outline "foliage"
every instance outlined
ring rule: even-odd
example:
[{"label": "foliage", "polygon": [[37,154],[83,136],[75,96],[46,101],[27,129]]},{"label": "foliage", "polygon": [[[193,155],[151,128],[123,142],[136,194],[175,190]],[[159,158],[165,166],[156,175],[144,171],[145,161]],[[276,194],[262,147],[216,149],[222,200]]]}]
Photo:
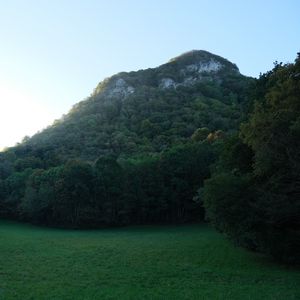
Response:
[{"label": "foliage", "polygon": [[98,159],[95,165],[95,195],[96,199],[95,200],[97,209],[99,212],[99,221],[104,223],[113,225],[116,224],[121,224],[125,221],[122,219],[124,212],[125,201],[122,201],[122,195],[124,188],[124,184],[123,182],[124,178],[123,174],[123,170],[119,164],[114,157],[109,156],[107,157],[102,157]]},{"label": "foliage", "polygon": [[257,248],[255,237],[253,232],[255,228],[259,228],[258,211],[256,208],[255,196],[252,187],[252,181],[249,176],[241,175],[237,176],[229,172],[216,174],[205,182],[204,195],[204,201],[207,213],[207,217],[218,230],[224,233],[238,244],[247,247],[247,248],[256,250]]},{"label": "foliage", "polygon": [[[197,129],[207,127],[207,135],[212,131],[220,130],[227,132],[237,130],[240,123],[245,117],[249,100],[248,93],[253,80],[242,75],[238,71],[237,67],[225,59],[204,51],[197,51],[183,55],[172,61],[157,68],[127,73],[123,72],[106,79],[98,85],[91,96],[75,105],[69,113],[41,132],[30,138],[25,139],[21,144],[7,151],[16,156],[13,162],[14,170],[21,171],[28,167],[35,168],[47,168],[59,165],[71,159],[79,159],[93,162],[101,156],[112,154],[126,158],[136,156],[158,153],[173,146],[187,142]],[[208,72],[188,71],[191,66],[201,63],[206,64],[211,61],[216,61],[224,66],[217,72]],[[175,80],[179,86],[165,88],[160,85],[165,78]],[[127,92],[128,87],[133,88],[132,93]],[[200,137],[198,131],[198,137],[193,136],[197,142]],[[0,161],[0,177],[1,175],[1,159]]]},{"label": "foliage", "polygon": [[66,227],[89,227],[114,225],[175,222],[180,223],[203,218],[203,208],[192,200],[202,180],[209,177],[209,165],[214,161],[215,157],[213,146],[207,142],[197,143],[192,142],[185,145],[174,147],[156,156],[147,156],[136,159],[123,159],[121,164],[116,157],[109,155],[101,157],[93,164],[77,160],[71,160],[59,166],[46,169],[27,169],[22,172],[16,172],[0,183],[0,195],[2,200],[0,207],[1,215],[29,221],[37,224],[52,225]]},{"label": "foliage", "polygon": [[300,263],[300,176],[300,145],[299,141],[300,91],[300,56],[294,64],[276,64],[273,70],[262,76],[257,83],[257,102],[247,122],[242,125],[240,133],[241,140],[237,139],[226,143],[220,160],[215,169],[214,176],[205,183],[205,205],[208,216],[217,227],[235,240],[244,244],[244,239],[248,240],[246,246],[271,255],[278,260],[291,263]]},{"label": "foliage", "polygon": [[[237,130],[239,122],[245,117],[245,106],[248,101],[247,92],[252,81],[239,73],[237,67],[225,59],[204,51],[195,51],[183,55],[158,68],[118,74],[101,82],[90,97],[74,106],[69,113],[43,131],[0,154],[0,208],[2,216],[15,218],[41,224],[68,227],[88,227],[113,225],[174,222],[178,223],[203,219],[203,207],[193,200],[198,188],[209,175],[209,166],[215,159],[214,144],[229,132]],[[198,64],[206,65],[213,61],[223,66],[220,70],[211,72],[197,72]],[[165,87],[162,83],[167,79],[176,82],[177,86]]]}]

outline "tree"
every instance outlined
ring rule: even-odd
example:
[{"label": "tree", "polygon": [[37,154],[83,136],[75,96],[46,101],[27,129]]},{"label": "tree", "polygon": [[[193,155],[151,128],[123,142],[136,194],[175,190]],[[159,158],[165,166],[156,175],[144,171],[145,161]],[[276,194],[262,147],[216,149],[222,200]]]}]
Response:
[{"label": "tree", "polygon": [[243,175],[235,175],[231,172],[216,173],[213,177],[205,181],[204,196],[204,204],[206,211],[206,216],[219,231],[225,234],[236,243],[249,249],[256,250],[258,248],[255,237],[255,231],[259,226],[260,223],[258,211],[256,210],[255,193],[252,187],[253,181],[251,176]]},{"label": "tree", "polygon": [[20,213],[20,205],[25,192],[26,186],[27,181],[33,171],[32,169],[26,169],[25,171],[21,172],[15,172],[11,175],[4,181],[5,195],[6,196],[4,200],[6,209],[7,212],[10,217],[18,218]]},{"label": "tree", "polygon": [[[44,170],[35,170],[28,179],[26,186],[25,193],[20,206],[22,216],[27,220],[34,223],[47,225],[56,223],[53,217],[54,205],[56,195],[54,187],[55,187],[55,182],[58,178],[58,174],[61,168],[53,168],[46,171]],[[55,178],[53,175],[56,173]]]},{"label": "tree", "polygon": [[103,223],[112,225],[122,223],[123,201],[122,203],[123,180],[123,170],[116,160],[116,158],[112,156],[105,156],[99,158],[94,166],[96,179],[95,180],[95,196],[96,206],[99,212],[99,221]]},{"label": "tree", "polygon": [[58,220],[59,223],[74,227],[88,223],[90,218],[89,213],[93,211],[94,179],[93,169],[90,165],[84,162],[74,160],[68,162],[63,168],[58,178],[55,182],[55,201],[53,204],[54,213],[53,217]]},{"label": "tree", "polygon": [[174,222],[184,222],[203,218],[203,208],[199,205],[193,199],[200,185],[202,185],[204,180],[208,178],[210,174],[209,165],[213,163],[215,158],[213,149],[211,145],[207,143],[200,144],[198,143],[192,143],[175,147],[174,147],[163,153],[161,157],[159,171],[163,177],[165,190],[164,194],[167,200],[170,220]]}]

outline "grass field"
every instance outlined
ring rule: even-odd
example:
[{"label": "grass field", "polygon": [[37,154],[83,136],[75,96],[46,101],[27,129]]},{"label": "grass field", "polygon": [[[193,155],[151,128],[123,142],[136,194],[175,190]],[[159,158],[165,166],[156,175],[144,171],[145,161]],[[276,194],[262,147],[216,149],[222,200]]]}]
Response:
[{"label": "grass field", "polygon": [[300,270],[289,268],[274,264],[264,258],[234,247],[219,234],[206,225],[180,226],[135,227],[86,231],[78,231],[51,229],[1,221],[0,226],[0,299],[59,299],[186,299],[276,299],[280,300],[300,299]]}]

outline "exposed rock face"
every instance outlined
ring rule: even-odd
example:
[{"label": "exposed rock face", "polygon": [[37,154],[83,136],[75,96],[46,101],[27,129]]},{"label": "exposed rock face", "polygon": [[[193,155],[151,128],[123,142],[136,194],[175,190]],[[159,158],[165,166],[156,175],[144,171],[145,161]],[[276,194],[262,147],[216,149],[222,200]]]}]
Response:
[{"label": "exposed rock face", "polygon": [[159,86],[161,89],[165,89],[170,88],[178,86],[177,85],[173,79],[169,78],[163,78],[160,83]]},{"label": "exposed rock face", "polygon": [[224,67],[220,62],[213,59],[206,61],[200,61],[193,64],[189,64],[180,70],[180,74],[181,74],[184,80],[177,82],[170,78],[162,78],[159,84],[159,88],[164,89],[175,88],[179,86],[190,86],[204,79],[207,80],[212,80],[212,78],[208,76],[201,76],[204,75],[215,75],[212,73],[216,73]]},{"label": "exposed rock face", "polygon": [[239,74],[239,71],[236,65],[221,57],[202,50],[194,50],[183,54],[171,60],[167,63],[156,68],[127,73],[127,72],[120,73],[105,80],[99,84],[95,90],[94,94],[98,95],[106,101],[110,101],[111,98],[117,98],[123,101],[130,96],[145,86],[156,88],[163,90],[168,89],[175,89],[180,86],[189,87],[201,82],[213,81],[221,83],[224,75],[220,73],[233,74]]},{"label": "exposed rock face", "polygon": [[182,83],[181,84],[181,85],[186,86],[190,86],[194,84],[198,81],[202,79],[201,78],[200,76],[195,78],[196,77],[192,77],[192,76],[190,77],[186,77]]},{"label": "exposed rock face", "polygon": [[128,85],[126,81],[122,78],[118,78],[116,81],[111,84],[111,86],[107,87],[107,89],[102,93],[108,98],[113,98],[111,97],[124,99],[131,94],[134,93],[135,89],[132,86]]},{"label": "exposed rock face", "polygon": [[216,72],[222,68],[222,64],[219,62],[212,59],[207,62],[200,62],[186,66],[187,67],[183,70],[181,70],[185,73],[196,72],[200,73],[207,72]]}]

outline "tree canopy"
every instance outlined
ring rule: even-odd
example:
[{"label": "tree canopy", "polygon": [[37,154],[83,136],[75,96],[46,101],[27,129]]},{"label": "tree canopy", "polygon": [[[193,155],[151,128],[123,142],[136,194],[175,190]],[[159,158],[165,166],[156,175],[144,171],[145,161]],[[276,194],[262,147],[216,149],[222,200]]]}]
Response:
[{"label": "tree canopy", "polygon": [[294,64],[275,64],[273,70],[261,76],[257,82],[257,90],[255,107],[248,121],[241,125],[240,137],[233,142],[225,144],[224,149],[213,176],[205,183],[205,205],[208,216],[217,227],[239,243],[271,255],[277,259],[287,262],[299,262],[300,238],[300,147],[299,139],[300,101],[300,58],[299,55]]}]

